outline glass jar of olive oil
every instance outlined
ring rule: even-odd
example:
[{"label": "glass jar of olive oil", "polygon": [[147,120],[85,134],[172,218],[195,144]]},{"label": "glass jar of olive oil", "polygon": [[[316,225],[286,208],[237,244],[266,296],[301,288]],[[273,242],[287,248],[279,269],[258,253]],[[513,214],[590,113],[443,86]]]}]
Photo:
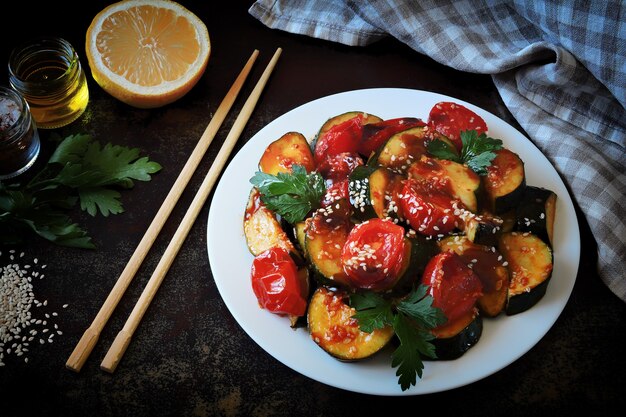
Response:
[{"label": "glass jar of olive oil", "polygon": [[81,116],[85,109],[89,100],[89,95],[86,77],[77,53],[71,44],[62,38],[51,37],[31,40],[16,47],[10,54],[8,67],[9,73],[9,81],[12,87],[23,96],[28,103],[33,117],[38,127],[44,129],[51,129],[64,126],[74,121]]}]

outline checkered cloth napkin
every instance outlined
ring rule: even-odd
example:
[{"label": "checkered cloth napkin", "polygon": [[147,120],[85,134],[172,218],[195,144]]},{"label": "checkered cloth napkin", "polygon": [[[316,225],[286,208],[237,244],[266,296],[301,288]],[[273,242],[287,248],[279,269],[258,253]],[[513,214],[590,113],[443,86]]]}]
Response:
[{"label": "checkered cloth napkin", "polygon": [[598,270],[603,281],[617,296],[626,302],[626,172],[626,4],[621,0],[578,2],[503,0],[465,1],[407,0],[257,0],[248,12],[268,27],[349,45],[363,46],[390,36],[441,63],[461,71],[490,74],[505,104],[529,136],[561,174],[592,229],[598,248]]}]

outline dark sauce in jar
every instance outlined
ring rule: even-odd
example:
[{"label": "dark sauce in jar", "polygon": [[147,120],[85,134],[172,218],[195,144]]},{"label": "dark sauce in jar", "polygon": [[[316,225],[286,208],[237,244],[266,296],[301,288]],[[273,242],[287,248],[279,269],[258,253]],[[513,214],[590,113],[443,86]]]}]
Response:
[{"label": "dark sauce in jar", "polygon": [[18,93],[11,89],[0,86],[0,180],[11,178],[21,174],[34,164],[40,150],[40,141],[37,128],[30,112],[28,104]]}]

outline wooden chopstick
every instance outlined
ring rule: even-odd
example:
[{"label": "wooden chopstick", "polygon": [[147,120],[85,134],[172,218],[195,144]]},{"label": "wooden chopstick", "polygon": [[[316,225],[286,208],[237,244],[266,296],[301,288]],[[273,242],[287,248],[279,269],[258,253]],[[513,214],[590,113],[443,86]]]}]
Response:
[{"label": "wooden chopstick", "polygon": [[278,48],[241,110],[211,167],[202,183],[185,215],[140,297],[125,324],[113,342],[101,364],[101,369],[110,372],[114,371],[126,350],[134,333],[184,241],[196,218],[202,208],[248,120],[262,92],[283,49]]},{"label": "wooden chopstick", "polygon": [[258,49],[254,51],[222,101],[191,154],[143,237],[89,328],[88,327],[65,364],[68,369],[79,372],[95,346],[102,330],[136,273],[177,202],[231,108],[243,85],[259,53]]}]

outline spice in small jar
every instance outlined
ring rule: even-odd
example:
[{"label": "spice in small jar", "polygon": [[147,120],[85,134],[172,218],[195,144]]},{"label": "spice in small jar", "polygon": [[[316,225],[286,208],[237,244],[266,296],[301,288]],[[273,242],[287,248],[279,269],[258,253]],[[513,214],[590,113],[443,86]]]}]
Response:
[{"label": "spice in small jar", "polygon": [[77,54],[72,45],[64,39],[54,37],[36,39],[22,44],[14,49],[9,56],[9,81],[12,87],[24,97],[39,128],[46,129],[51,129],[64,126],[74,121],[82,115],[88,103],[89,95],[86,77]]},{"label": "spice in small jar", "polygon": [[0,180],[11,178],[21,174],[34,164],[40,150],[40,140],[36,125],[33,119],[26,101],[16,92],[12,89],[0,86]]}]

